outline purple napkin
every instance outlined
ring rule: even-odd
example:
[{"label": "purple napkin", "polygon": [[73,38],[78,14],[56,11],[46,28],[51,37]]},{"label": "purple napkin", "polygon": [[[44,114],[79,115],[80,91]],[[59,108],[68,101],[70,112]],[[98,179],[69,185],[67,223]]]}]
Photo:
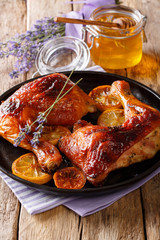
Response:
[{"label": "purple napkin", "polygon": [[[68,12],[70,13],[65,14],[65,17],[69,18],[82,19],[89,19],[92,12],[97,8],[104,5],[111,4],[115,4],[115,0],[84,0],[80,1],[74,2],[74,4],[77,3],[84,3],[84,5],[80,11],[78,12],[74,11]],[[72,24],[66,23],[65,28],[65,35],[68,36],[73,36],[81,39],[82,37],[82,29],[83,25],[79,24]],[[71,3],[70,1],[69,3]]]},{"label": "purple napkin", "polygon": [[77,213],[79,215],[85,217],[83,216],[87,216],[97,212],[109,206],[124,196],[133,191],[137,189],[143,185],[148,181],[159,173],[160,173],[160,167],[157,169],[148,176],[142,180],[138,181],[139,182],[134,183],[128,187],[124,187],[123,190],[117,191],[116,191],[112,193],[89,197],[85,197],[77,199],[71,200],[70,201],[63,204],[65,206]]},{"label": "purple napkin", "polygon": [[84,217],[90,215],[99,211],[109,206],[127,194],[135,190],[140,187],[148,181],[159,173],[160,173],[160,167],[145,178],[133,184],[128,187],[124,187],[122,190],[113,192],[112,193],[94,196],[88,197],[80,197],[72,196],[68,197],[64,196],[55,196],[51,194],[47,194],[43,192],[29,188],[29,187],[16,181],[12,179],[6,175],[0,171],[0,175],[2,178],[14,193],[23,206],[24,206],[28,213],[32,215],[41,213],[54,208],[60,205],[63,205],[75,212],[79,215]]}]

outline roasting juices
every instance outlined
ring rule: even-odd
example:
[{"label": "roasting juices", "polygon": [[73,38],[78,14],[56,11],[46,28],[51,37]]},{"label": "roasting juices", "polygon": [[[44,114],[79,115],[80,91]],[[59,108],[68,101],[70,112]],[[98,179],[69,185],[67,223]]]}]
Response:
[{"label": "roasting juices", "polygon": [[90,48],[91,57],[94,62],[100,66],[105,69],[121,69],[130,67],[134,66],[139,63],[142,57],[143,34],[144,22],[145,17],[141,15],[138,11],[124,6],[108,5],[97,9],[92,13],[90,19],[98,21],[118,23],[120,27],[109,27],[111,28],[100,26],[86,26],[87,34],[87,43]]}]

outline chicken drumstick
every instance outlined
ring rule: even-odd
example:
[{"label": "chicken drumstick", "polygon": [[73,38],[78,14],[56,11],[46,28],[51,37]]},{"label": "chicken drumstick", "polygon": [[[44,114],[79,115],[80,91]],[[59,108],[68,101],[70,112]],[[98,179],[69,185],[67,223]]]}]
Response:
[{"label": "chicken drumstick", "polygon": [[128,83],[124,81],[115,81],[111,87],[111,92],[122,104],[124,108],[125,118],[124,124],[118,127],[109,128],[96,125],[88,125],[81,127],[71,134],[72,135],[62,137],[59,142],[59,148],[71,161],[75,165],[82,169],[89,181],[94,185],[102,184],[109,172],[119,168],[128,166],[134,163],[147,159],[152,158],[160,148],[160,112],[153,108],[141,102],[131,94],[130,87]]}]

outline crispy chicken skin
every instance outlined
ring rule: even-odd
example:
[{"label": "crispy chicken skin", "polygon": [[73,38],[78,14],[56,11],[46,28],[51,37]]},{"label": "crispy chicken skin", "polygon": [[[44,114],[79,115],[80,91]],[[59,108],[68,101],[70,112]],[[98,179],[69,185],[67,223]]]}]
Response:
[{"label": "crispy chicken skin", "polygon": [[95,125],[88,125],[80,127],[73,133],[71,135],[62,137],[59,142],[59,149],[70,159],[73,164],[82,169],[89,181],[95,186],[102,184],[109,173],[117,168],[126,167],[134,163],[147,159],[152,158],[160,148],[160,112],[153,108],[141,102],[131,94],[130,87],[128,83],[124,81],[115,81],[112,85],[111,92],[122,104],[124,108],[125,118],[124,124],[118,127],[109,128]]},{"label": "crispy chicken skin", "polygon": [[[14,144],[14,140],[18,137],[20,131],[28,123],[29,125],[34,122],[40,112],[43,112],[55,102],[56,98],[61,90],[67,79],[67,75],[55,73],[35,80],[24,85],[5,101],[0,105],[0,136],[1,136],[10,142]],[[95,105],[92,99],[86,94],[76,85],[73,89],[62,98],[55,106],[48,116],[45,124],[49,126],[60,125],[72,125],[83,116],[89,112],[93,112],[96,110]],[[38,158],[39,162],[43,170],[49,171],[60,165],[62,159],[61,155],[56,147],[46,141],[45,142],[42,138],[40,143],[35,147],[33,148],[31,144],[31,139],[36,126],[36,123],[33,128],[31,133],[21,142],[20,147],[27,149],[34,152]],[[63,93],[67,91],[74,83],[69,80]]]}]

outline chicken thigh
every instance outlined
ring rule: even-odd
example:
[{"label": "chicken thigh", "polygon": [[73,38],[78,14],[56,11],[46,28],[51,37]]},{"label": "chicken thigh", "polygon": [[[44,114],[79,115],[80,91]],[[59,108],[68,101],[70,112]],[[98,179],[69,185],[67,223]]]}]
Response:
[{"label": "chicken thigh", "polygon": [[160,148],[160,112],[153,108],[141,102],[132,95],[129,84],[124,81],[115,81],[111,87],[111,92],[122,104],[124,108],[125,118],[125,122],[121,126],[108,128],[96,125],[88,125],[80,127],[73,133],[71,135],[62,137],[59,142],[59,149],[67,156],[70,161],[84,172],[88,180],[95,186],[102,184],[109,173],[114,170],[122,167],[126,167],[134,163],[142,161],[153,157]]},{"label": "chicken thigh", "polygon": [[[25,128],[26,124],[31,125],[36,119],[40,112],[44,112],[54,103],[57,97],[65,83],[68,77],[63,74],[55,73],[35,80],[24,85],[5,101],[0,105],[0,136],[1,136],[10,142],[14,144],[14,140],[18,137],[21,130]],[[92,112],[96,110],[93,100],[76,85],[73,89],[62,98],[54,107],[48,116],[47,121],[43,124],[50,126],[59,125],[68,126],[72,126],[76,121],[89,112]],[[31,133],[27,135],[25,139],[21,141],[20,146],[21,147],[34,152],[36,155],[41,166],[43,170],[49,171],[60,165],[62,159],[61,155],[56,147],[42,138],[41,139],[40,143],[33,147],[31,143],[31,139],[33,138],[33,133],[38,125],[36,124],[33,125]],[[64,93],[72,87],[74,83],[69,80],[63,92]]]}]

